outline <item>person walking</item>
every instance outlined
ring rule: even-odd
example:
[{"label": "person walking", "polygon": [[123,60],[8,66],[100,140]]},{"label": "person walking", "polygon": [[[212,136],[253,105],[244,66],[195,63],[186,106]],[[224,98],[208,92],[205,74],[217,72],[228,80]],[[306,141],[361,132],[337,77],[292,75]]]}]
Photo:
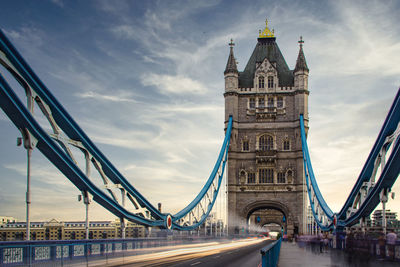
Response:
[{"label": "person walking", "polygon": [[386,241],[385,236],[383,232],[381,232],[380,236],[378,238],[378,243],[380,255],[379,256],[384,259],[386,256],[386,250],[385,245],[386,247]]},{"label": "person walking", "polygon": [[395,234],[393,230],[390,230],[386,237],[386,243],[388,246],[389,257],[391,260],[395,260],[395,246],[397,238],[396,232]]}]

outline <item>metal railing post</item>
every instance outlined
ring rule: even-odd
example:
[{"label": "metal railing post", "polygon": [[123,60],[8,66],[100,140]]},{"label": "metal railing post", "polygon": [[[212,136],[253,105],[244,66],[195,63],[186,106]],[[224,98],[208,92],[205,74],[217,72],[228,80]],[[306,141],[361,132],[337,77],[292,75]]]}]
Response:
[{"label": "metal railing post", "polygon": [[278,263],[280,250],[281,244],[281,239],[282,241],[281,237],[280,239],[270,244],[266,247],[262,249],[261,250],[260,252],[262,256],[261,263],[262,263],[262,267],[276,267]]}]

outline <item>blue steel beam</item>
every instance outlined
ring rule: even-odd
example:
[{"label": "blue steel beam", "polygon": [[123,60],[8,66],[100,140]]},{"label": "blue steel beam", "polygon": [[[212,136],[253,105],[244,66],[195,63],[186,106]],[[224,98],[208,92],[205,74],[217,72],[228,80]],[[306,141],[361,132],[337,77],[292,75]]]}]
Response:
[{"label": "blue steel beam", "polygon": [[186,226],[182,227],[175,225],[178,230],[193,230],[200,226],[206,219],[211,211],[214,204],[217,198],[219,192],[227,160],[228,152],[230,143],[231,131],[232,129],[233,119],[230,115],[225,138],[224,143],[222,148],[216,164],[206,184],[196,198],[185,208],[177,214],[173,216],[173,220],[176,221],[183,217],[193,210],[197,204],[204,196],[209,189],[218,170],[217,165],[221,164],[224,155],[225,153],[225,158],[222,163],[222,171],[218,178],[218,183],[217,188],[215,191],[214,196],[212,201],[208,207],[206,212],[201,218],[198,222],[190,226]]},{"label": "blue steel beam", "polygon": [[[183,217],[195,207],[199,201],[203,198],[210,187],[216,175],[225,153],[227,153],[230,141],[231,131],[233,122],[232,115],[231,117],[230,115],[228,124],[225,138],[219,155],[216,163],[213,170],[209,177],[209,178],[204,186],[200,192],[196,197],[189,205],[179,212],[172,217],[176,220],[182,219],[181,218]],[[224,166],[226,161],[224,161],[223,166]],[[222,169],[222,171],[224,171],[224,167]],[[222,177],[223,172],[220,177],[222,178]]]},{"label": "blue steel beam", "polygon": [[50,108],[53,116],[59,127],[66,133],[69,138],[82,142],[85,147],[102,165],[104,173],[116,184],[121,184],[127,191],[129,193],[135,197],[141,205],[149,209],[149,210],[156,219],[160,219],[164,217],[161,213],[136,190],[110,162],[93,143],[65,110],[62,106],[41,81],[0,29],[0,50],[3,51],[7,58],[13,65],[17,69],[19,73],[33,89],[37,94]]},{"label": "blue steel beam", "polygon": [[379,179],[373,188],[370,192],[365,200],[355,213],[341,223],[346,226],[350,226],[358,222],[360,218],[368,216],[375,208],[380,202],[380,194],[382,190],[386,189],[390,189],[393,185],[398,177],[400,172],[400,144],[399,140],[396,140],[390,156],[386,163],[382,173]]},{"label": "blue steel beam", "polygon": [[[337,216],[337,225],[342,227],[354,225],[363,217],[368,216],[380,202],[379,195],[382,190],[391,188],[399,175],[400,171],[400,143],[398,139],[394,140],[392,144],[385,144],[386,138],[394,133],[399,124],[400,118],[400,89],[399,89],[375,143],[370,153],[358,179],[341,210]],[[334,214],[329,212],[330,210],[326,204],[319,190],[313,173],[305,135],[303,117],[301,114],[300,119],[302,144],[303,148],[303,158],[309,198],[312,209],[313,215],[321,229],[326,230],[333,229],[333,224],[331,223],[327,226],[322,225],[319,221],[315,212],[314,204],[311,195],[311,189],[313,189],[317,200],[326,215],[329,219],[333,219]],[[389,146],[393,145],[392,151],[378,180],[369,192],[365,199],[354,213],[347,218],[347,210],[351,208],[357,195],[359,193],[364,182],[369,182],[373,173],[377,158],[383,146]],[[309,177],[311,184],[307,181]]]},{"label": "blue steel beam", "polygon": [[[153,206],[129,183],[97,148],[40,80],[0,29],[0,50],[11,63],[12,67],[3,61],[0,62],[15,78],[25,89],[29,86],[49,108],[56,123],[72,140],[81,142],[87,151],[100,163],[105,174],[113,182],[120,185],[139,202],[138,203],[150,211],[154,220],[147,219],[128,211],[94,185],[65,152],[61,148],[65,149],[64,144],[58,144],[45,132],[18,98],[2,76],[0,78],[0,106],[19,130],[26,129],[38,140],[37,148],[80,190],[90,192],[93,196],[94,200],[117,216],[148,226],[166,227],[166,221],[168,214],[162,214]],[[183,230],[189,230],[198,227],[209,215],[218,195],[226,162],[229,147],[232,124],[232,118],[230,117],[223,145],[215,166],[206,184],[195,199],[183,210],[172,217],[172,228]],[[213,197],[201,219],[192,226],[182,226],[178,224],[179,220],[190,212],[202,200],[212,184],[217,174],[218,174],[217,188],[213,193]],[[217,173],[222,165],[221,174]]]},{"label": "blue steel beam", "polygon": [[386,137],[390,135],[395,131],[397,126],[399,122],[400,114],[400,89],[399,89],[379,134],[374,145],[360,174],[358,178],[356,183],[353,188],[341,210],[338,214],[338,220],[346,220],[346,213],[353,203],[364,182],[369,180],[373,172],[375,161],[385,141]]},{"label": "blue steel beam", "polygon": [[[305,170],[308,170],[308,176],[306,171],[306,175],[310,178],[311,184],[311,185],[314,190],[315,195],[321,207],[329,219],[332,220],[334,215],[332,211],[327,204],[324,199],[320,191],[315,178],[312,167],[309,154],[305,133],[304,121],[303,114],[301,114],[300,117],[301,137],[303,154],[303,158],[305,166]],[[311,205],[313,206],[312,200],[311,197],[311,193],[308,189],[309,193],[309,196]],[[306,180],[307,182],[307,187],[309,188],[308,180]]]},{"label": "blue steel beam", "polygon": [[0,105],[3,110],[19,130],[26,129],[38,140],[36,147],[81,191],[89,191],[93,196],[94,200],[117,216],[122,217],[150,226],[162,226],[164,220],[152,221],[131,213],[122,207],[93,184],[72,160],[39,125],[5,80],[1,74],[0,77]]}]

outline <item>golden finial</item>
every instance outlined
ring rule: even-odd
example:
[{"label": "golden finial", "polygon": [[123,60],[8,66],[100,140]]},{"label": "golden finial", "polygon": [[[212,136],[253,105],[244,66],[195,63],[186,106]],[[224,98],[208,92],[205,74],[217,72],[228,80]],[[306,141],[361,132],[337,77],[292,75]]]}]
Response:
[{"label": "golden finial", "polygon": [[274,33],[274,29],[271,31],[268,27],[268,21],[266,18],[265,24],[266,22],[266,26],[264,30],[262,32],[260,29],[259,34],[259,38],[270,38],[275,37]]}]

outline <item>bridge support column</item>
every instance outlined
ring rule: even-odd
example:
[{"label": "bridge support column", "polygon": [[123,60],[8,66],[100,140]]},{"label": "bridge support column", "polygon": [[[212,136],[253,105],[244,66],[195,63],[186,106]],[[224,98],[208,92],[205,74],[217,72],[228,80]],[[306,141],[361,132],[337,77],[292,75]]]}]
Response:
[{"label": "bridge support column", "polygon": [[[88,241],[89,237],[89,205],[91,201],[91,197],[89,193],[90,192],[85,191],[84,193],[83,191],[84,202],[86,206],[86,223],[85,227],[86,233],[86,238]],[[85,156],[86,166],[86,175],[89,179],[91,171],[90,164],[90,155],[86,149],[84,152]]]},{"label": "bridge support column", "polygon": [[365,217],[362,217],[360,220],[360,225],[362,233],[365,234],[366,230],[365,232]]},{"label": "bridge support column", "polygon": [[387,229],[386,212],[385,207],[386,209],[386,204],[388,200],[388,190],[389,189],[385,188],[381,191],[380,196],[380,200],[382,204],[382,226],[384,235],[386,236]]},{"label": "bridge support column", "polygon": [[[126,238],[126,231],[125,218],[123,217],[120,218],[121,230],[121,238],[124,239]],[[125,203],[126,193],[125,189],[121,188],[120,187],[121,193],[121,203],[123,208],[125,208]]]},{"label": "bridge support column", "polygon": [[30,192],[30,179],[31,161],[32,149],[27,149],[27,183],[26,202],[26,240],[29,241],[30,239],[30,205],[31,201]]},{"label": "bridge support column", "polygon": [[92,197],[88,191],[82,191],[82,197],[80,194],[78,197],[78,201],[82,201],[81,200],[83,196],[83,201],[85,205],[86,215],[85,225],[86,239],[89,239],[89,206]]},{"label": "bridge support column", "polygon": [[[21,130],[22,138],[18,138],[17,141],[17,146],[21,146],[23,144],[25,149],[27,150],[27,180],[26,203],[26,240],[30,241],[30,212],[31,196],[30,191],[31,169],[31,159],[33,148],[36,146],[37,142],[36,138],[30,134],[30,132],[25,128]],[[33,114],[33,103],[28,102],[28,107],[31,111]]]}]

